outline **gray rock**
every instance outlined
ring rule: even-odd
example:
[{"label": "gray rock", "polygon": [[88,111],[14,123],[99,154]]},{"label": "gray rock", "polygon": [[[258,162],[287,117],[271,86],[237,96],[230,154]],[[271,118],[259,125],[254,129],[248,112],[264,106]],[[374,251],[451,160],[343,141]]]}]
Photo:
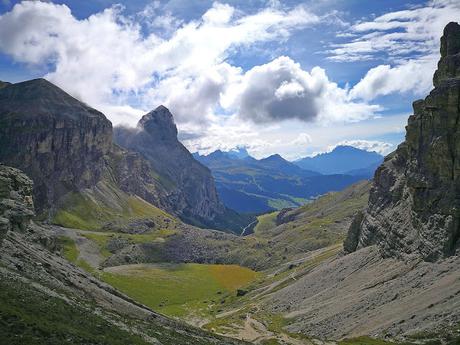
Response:
[{"label": "gray rock", "polygon": [[376,170],[368,207],[363,216],[359,215],[350,229],[344,250],[350,252],[376,243],[385,257],[418,256],[428,261],[434,261],[454,254],[458,251],[460,244],[460,99],[460,24],[450,23],[446,26],[441,42],[441,57],[434,78],[434,89],[425,99],[413,102],[414,115],[410,116],[406,130],[406,140],[391,154],[386,157],[384,163]]},{"label": "gray rock", "polygon": [[[213,178],[208,168],[196,161],[190,153],[177,139],[177,129],[172,115],[166,107],[160,106],[142,117],[138,124],[137,129],[115,128],[114,133],[114,141],[121,146],[140,153],[149,161],[152,167],[161,177],[162,184],[167,190],[168,209],[177,214],[183,219],[192,223],[200,223],[209,224],[212,220],[225,212],[225,208],[218,197]],[[146,200],[151,201],[147,195]]]},{"label": "gray rock", "polygon": [[32,181],[20,171],[16,169],[0,164],[0,245],[5,237],[8,231],[25,231],[25,230],[34,214],[34,206],[32,198]]}]

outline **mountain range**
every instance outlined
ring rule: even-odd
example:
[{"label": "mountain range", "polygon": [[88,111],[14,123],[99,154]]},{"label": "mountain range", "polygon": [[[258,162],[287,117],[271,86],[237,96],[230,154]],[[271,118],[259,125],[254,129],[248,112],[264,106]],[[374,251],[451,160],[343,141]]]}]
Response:
[{"label": "mountain range", "polygon": [[[413,102],[414,115],[409,116],[405,139],[378,167],[372,181],[361,181],[344,188],[353,175],[326,175],[303,169],[277,155],[259,160],[237,153],[217,152],[199,159],[216,168],[223,182],[236,189],[239,180],[245,194],[267,193],[275,198],[298,189],[322,195],[300,207],[286,208],[259,215],[253,221],[223,207],[210,170],[196,161],[178,141],[171,113],[162,106],[143,116],[136,129],[114,129],[105,116],[43,79],[14,84],[0,82],[0,340],[11,345],[133,344],[138,345],[241,345],[246,344],[333,345],[455,345],[460,343],[460,177],[460,24],[448,23],[441,38],[440,59],[433,80],[434,88],[425,99]],[[241,226],[236,234],[202,227],[222,223]],[[342,186],[342,191],[321,193],[325,181]],[[253,231],[244,232],[253,224]]]},{"label": "mountain range", "polygon": [[[369,152],[349,146],[339,146],[329,153],[321,154],[312,158],[306,158],[301,161],[311,160],[311,169],[306,169],[299,160],[293,163],[286,160],[277,154],[258,160],[250,156],[246,150],[236,150],[225,152],[219,150],[207,155],[201,155],[194,152],[194,157],[210,169],[215,179],[217,190],[222,201],[228,207],[242,213],[256,213],[289,207],[299,206],[320,195],[330,191],[338,191],[362,179],[371,178],[376,167],[383,160],[382,156],[374,152]],[[330,172],[334,166],[337,172]]]},{"label": "mountain range", "polygon": [[311,170],[324,174],[337,174],[360,175],[372,177],[376,169],[383,160],[383,156],[375,152],[371,152],[350,146],[340,145],[335,147],[332,151],[315,155],[314,157],[307,157],[294,161],[295,164],[304,169]]}]

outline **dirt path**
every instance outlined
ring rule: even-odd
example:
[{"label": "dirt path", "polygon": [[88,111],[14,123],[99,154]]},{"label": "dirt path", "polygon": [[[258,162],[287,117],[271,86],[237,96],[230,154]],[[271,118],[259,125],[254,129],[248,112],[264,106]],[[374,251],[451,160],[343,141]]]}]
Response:
[{"label": "dirt path", "polygon": [[82,233],[92,233],[89,231],[84,231],[73,229],[65,228],[57,226],[53,226],[52,228],[58,236],[65,236],[71,238],[75,243],[78,249],[79,253],[78,259],[84,260],[87,263],[93,268],[98,269],[104,260],[103,256],[101,255],[100,250],[97,244],[82,235]]}]

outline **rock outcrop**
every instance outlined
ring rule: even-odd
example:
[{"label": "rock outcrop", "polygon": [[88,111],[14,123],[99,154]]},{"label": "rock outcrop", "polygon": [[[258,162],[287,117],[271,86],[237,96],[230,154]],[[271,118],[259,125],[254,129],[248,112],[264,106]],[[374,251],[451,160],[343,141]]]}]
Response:
[{"label": "rock outcrop", "polygon": [[0,246],[8,231],[24,231],[34,215],[34,208],[32,196],[32,181],[19,170],[0,164]]},{"label": "rock outcrop", "polygon": [[460,245],[460,65],[460,24],[450,22],[445,28],[441,43],[441,58],[434,76],[434,88],[425,99],[413,102],[414,114],[409,117],[405,141],[398,146],[397,150],[385,158],[384,162],[376,171],[367,210],[355,220],[351,226],[345,248],[348,253],[376,243],[385,257],[418,256],[429,262],[458,253]]},{"label": "rock outcrop", "polygon": [[[166,189],[170,209],[186,221],[199,225],[210,225],[214,219],[225,213],[225,208],[218,198],[213,178],[209,170],[193,158],[190,152],[177,140],[177,129],[172,115],[166,107],[160,106],[142,117],[136,129],[122,128],[114,128],[114,141],[121,146],[140,153],[149,161],[152,167],[159,175],[159,181]],[[146,200],[150,201],[147,195]]]},{"label": "rock outcrop", "polygon": [[70,191],[74,191],[93,186],[101,179],[104,167],[104,157],[110,150],[112,143],[112,126],[109,120],[100,112],[82,103],[43,78],[10,85],[0,88],[0,162],[21,169],[34,181],[34,196],[39,214],[53,208],[61,197]]}]

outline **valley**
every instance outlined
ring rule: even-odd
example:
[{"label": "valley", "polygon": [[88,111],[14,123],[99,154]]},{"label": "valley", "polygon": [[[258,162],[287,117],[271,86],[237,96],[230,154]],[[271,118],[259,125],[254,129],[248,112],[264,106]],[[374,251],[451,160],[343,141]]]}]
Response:
[{"label": "valley", "polygon": [[142,115],[135,128],[112,124],[106,116],[43,78],[15,83],[0,82],[0,343],[17,345],[249,345],[459,345],[460,334],[460,24],[451,22],[443,30],[438,67],[433,78],[434,89],[422,100],[413,102],[413,114],[408,119],[405,140],[385,158],[376,153],[340,144],[328,152],[290,162],[277,154],[256,160],[243,150],[215,151],[207,155],[193,154],[181,143],[173,114],[163,104]]}]

